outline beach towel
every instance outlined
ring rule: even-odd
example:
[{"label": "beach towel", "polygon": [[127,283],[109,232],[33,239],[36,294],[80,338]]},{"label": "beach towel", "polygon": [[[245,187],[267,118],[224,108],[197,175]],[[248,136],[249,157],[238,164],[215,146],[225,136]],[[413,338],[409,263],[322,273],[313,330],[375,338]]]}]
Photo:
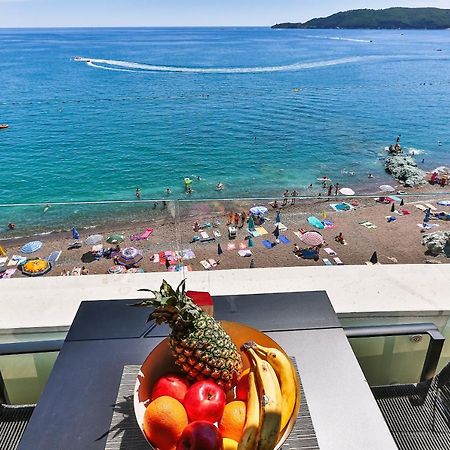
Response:
[{"label": "beach towel", "polygon": [[342,203],[332,204],[329,205],[334,211],[339,212],[347,211],[353,209],[353,207],[349,204],[345,202],[340,202]]},{"label": "beach towel", "polygon": [[147,240],[149,236],[153,233],[154,229],[150,227],[140,234],[135,234],[130,237],[131,241],[134,241]]},{"label": "beach towel", "polygon": [[247,249],[248,250],[240,250],[238,251],[238,255],[242,257],[248,257],[252,256],[252,252],[251,251]]},{"label": "beach towel", "polygon": [[437,209],[436,207],[428,203],[427,203],[424,205],[432,211],[436,211]]},{"label": "beach towel", "polygon": [[335,257],[333,258],[337,265],[343,265],[345,264],[341,261],[339,257]]},{"label": "beach towel", "polygon": [[329,220],[327,219],[326,219],[322,221],[323,225],[324,225],[325,229],[330,229],[335,228],[335,224]]},{"label": "beach towel", "polygon": [[268,232],[264,227],[256,227],[256,231],[257,231],[259,236],[261,236],[269,233]]},{"label": "beach towel", "polygon": [[256,237],[260,236],[259,232],[255,229],[256,230],[249,230],[247,227],[247,232],[254,237]]},{"label": "beach towel", "polygon": [[409,215],[411,214],[409,210],[405,209],[400,210],[402,211],[403,215]]},{"label": "beach towel", "polygon": [[212,259],[208,259],[208,261],[212,267],[217,267],[218,264],[216,260]]},{"label": "beach towel", "polygon": [[5,257],[7,256],[7,253],[3,246],[0,245],[0,256]]},{"label": "beach towel", "polygon": [[324,250],[327,254],[331,256],[335,256],[336,254],[336,253],[333,249],[329,248],[324,248]]},{"label": "beach towel", "polygon": [[332,266],[332,264],[330,260],[326,258],[321,259],[323,260],[324,265],[331,266]]},{"label": "beach towel", "polygon": [[157,253],[153,255],[153,262],[158,263],[160,261],[160,257],[159,253]]},{"label": "beach towel", "polygon": [[192,249],[186,249],[181,251],[182,255],[181,256],[183,260],[188,260],[195,259],[196,257],[196,256]]},{"label": "beach towel", "polygon": [[206,240],[210,238],[207,232],[201,232],[200,235],[202,239],[202,240]]},{"label": "beach towel", "polygon": [[221,235],[220,231],[216,230],[214,230],[213,233],[215,237],[221,237]]},{"label": "beach towel", "polygon": [[439,224],[434,224],[426,223],[422,224],[420,223],[416,225],[419,227],[419,228],[428,230],[433,228],[435,227],[439,227]]},{"label": "beach towel", "polygon": [[59,259],[62,253],[62,251],[58,250],[50,253],[50,255],[46,258],[49,263],[55,264]]},{"label": "beach towel", "polygon": [[203,260],[199,262],[201,263],[200,264],[204,267],[204,269],[208,270],[211,269],[211,266],[208,261],[204,260]]},{"label": "beach towel", "polygon": [[288,228],[283,224],[280,222],[279,221],[278,225],[277,225],[279,230],[283,232],[283,231],[287,231]]},{"label": "beach towel", "polygon": [[314,216],[309,216],[307,220],[309,224],[316,228],[320,229],[324,229],[325,227],[321,221],[317,218]]},{"label": "beach towel", "polygon": [[295,233],[294,231],[294,235],[295,235],[299,238],[301,238],[302,234],[300,231],[296,231]]},{"label": "beach towel", "polygon": [[0,279],[4,279],[11,278],[11,276],[18,270],[15,268],[13,269],[8,269],[4,272],[0,274]]},{"label": "beach towel", "polygon": [[386,200],[387,199],[393,202],[397,202],[399,203],[401,202],[401,198],[398,197],[394,195],[388,195],[390,196],[386,196]]},{"label": "beach towel", "polygon": [[282,242],[284,244],[289,244],[291,242],[286,236],[282,235],[280,235],[279,238],[280,242]]},{"label": "beach towel", "polygon": [[377,228],[377,226],[368,221],[361,221],[363,222],[359,222],[359,224],[369,229],[373,229]]},{"label": "beach towel", "polygon": [[262,243],[263,246],[268,249],[272,249],[272,243],[268,240],[263,240]]},{"label": "beach towel", "polygon": [[393,222],[397,220],[395,216],[386,216],[387,221],[388,223]]},{"label": "beach towel", "polygon": [[27,261],[27,258],[20,255],[13,255],[7,265],[8,266],[15,266],[23,264]]},{"label": "beach towel", "polygon": [[422,211],[426,211],[427,208],[424,206],[420,204],[416,204],[415,207],[420,210]]},{"label": "beach towel", "polygon": [[228,251],[235,250],[236,246],[234,243],[228,243],[227,245],[227,249]]}]

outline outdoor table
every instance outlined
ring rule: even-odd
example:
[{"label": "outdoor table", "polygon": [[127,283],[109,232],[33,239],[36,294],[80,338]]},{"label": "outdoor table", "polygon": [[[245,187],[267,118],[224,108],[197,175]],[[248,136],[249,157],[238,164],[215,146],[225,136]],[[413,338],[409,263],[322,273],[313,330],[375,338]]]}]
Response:
[{"label": "outdoor table", "polygon": [[[295,356],[320,449],[327,450],[393,449],[397,448],[374,399],[326,293],[319,291],[313,292],[248,295],[214,297],[214,315],[218,319],[245,323],[263,331],[280,344],[291,357]],[[149,353],[168,334],[168,328],[145,322],[150,312],[149,308],[131,308],[132,300],[111,300],[82,302],[45,388],[19,446],[19,450],[85,449],[104,450],[124,366],[142,364]]]}]

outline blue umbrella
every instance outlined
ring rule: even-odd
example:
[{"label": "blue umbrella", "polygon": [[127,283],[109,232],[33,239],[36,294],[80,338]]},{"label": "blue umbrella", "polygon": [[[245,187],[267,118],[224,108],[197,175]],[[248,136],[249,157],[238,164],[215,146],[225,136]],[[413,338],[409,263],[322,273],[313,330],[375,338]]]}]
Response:
[{"label": "blue umbrella", "polygon": [[280,211],[277,211],[276,216],[276,223],[281,223],[281,215]]},{"label": "blue umbrella", "polygon": [[22,246],[21,251],[26,254],[32,253],[38,250],[42,247],[43,243],[40,241],[31,241]]},{"label": "blue umbrella", "polygon": [[76,227],[73,227],[72,232],[73,239],[78,240],[80,239],[80,236],[78,231]]},{"label": "blue umbrella", "polygon": [[255,206],[250,209],[250,213],[256,216],[260,216],[265,215],[268,211],[268,209],[266,207],[262,206]]}]

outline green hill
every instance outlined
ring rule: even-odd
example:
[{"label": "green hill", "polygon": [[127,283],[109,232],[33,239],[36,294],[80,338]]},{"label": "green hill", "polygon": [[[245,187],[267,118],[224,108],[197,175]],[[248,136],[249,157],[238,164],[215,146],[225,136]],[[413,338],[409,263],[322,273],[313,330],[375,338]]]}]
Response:
[{"label": "green hill", "polygon": [[315,18],[303,23],[283,23],[272,26],[272,28],[301,28],[330,29],[334,28],[351,29],[445,29],[450,28],[450,9],[428,8],[411,8],[395,7],[381,10],[365,9],[351,10],[334,14],[324,18]]}]

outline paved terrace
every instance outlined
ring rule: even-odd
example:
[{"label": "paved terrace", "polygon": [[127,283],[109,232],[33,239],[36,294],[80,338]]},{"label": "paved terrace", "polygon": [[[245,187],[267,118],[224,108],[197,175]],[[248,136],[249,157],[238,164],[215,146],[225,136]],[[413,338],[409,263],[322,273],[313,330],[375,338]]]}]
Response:
[{"label": "paved terrace", "polygon": [[[383,315],[395,315],[418,312],[435,315],[450,311],[450,303],[448,295],[450,291],[450,264],[436,265],[396,265],[274,268],[192,272],[187,273],[187,285],[189,289],[209,291],[213,295],[326,290],[338,315],[355,313],[360,317],[374,312]],[[69,327],[82,300],[135,299],[143,297],[145,293],[136,292],[140,288],[158,289],[163,277],[172,284],[177,284],[183,277],[182,273],[146,273],[142,274],[95,275],[72,277],[49,277],[0,280],[0,332],[16,331],[28,329],[44,328],[49,330]]]}]

